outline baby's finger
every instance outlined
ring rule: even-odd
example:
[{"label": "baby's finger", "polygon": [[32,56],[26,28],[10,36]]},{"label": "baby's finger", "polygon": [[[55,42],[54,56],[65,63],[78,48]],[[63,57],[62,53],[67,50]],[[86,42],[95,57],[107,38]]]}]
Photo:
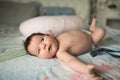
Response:
[{"label": "baby's finger", "polygon": [[95,78],[91,78],[91,80],[102,80],[102,78],[100,77],[93,77]]}]

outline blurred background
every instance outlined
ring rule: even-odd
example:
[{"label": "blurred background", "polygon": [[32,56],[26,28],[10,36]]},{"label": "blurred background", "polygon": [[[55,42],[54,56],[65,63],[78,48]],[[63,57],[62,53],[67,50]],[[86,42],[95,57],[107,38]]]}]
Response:
[{"label": "blurred background", "polygon": [[91,19],[94,17],[96,17],[98,21],[98,25],[103,27],[108,26],[114,28],[120,29],[120,0],[0,0],[0,24],[14,25],[18,25],[25,20],[38,16],[53,15],[77,15],[81,17],[85,22],[86,24],[90,24]]}]

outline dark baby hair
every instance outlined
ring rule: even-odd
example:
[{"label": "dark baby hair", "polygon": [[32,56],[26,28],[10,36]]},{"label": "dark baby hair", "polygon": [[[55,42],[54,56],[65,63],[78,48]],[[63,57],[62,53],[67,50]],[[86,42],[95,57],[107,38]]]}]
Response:
[{"label": "dark baby hair", "polygon": [[30,53],[28,50],[28,47],[33,36],[38,35],[43,36],[41,35],[46,35],[42,33],[34,33],[29,36],[27,38],[24,42],[24,47],[25,49],[28,54],[33,55],[31,54]]}]

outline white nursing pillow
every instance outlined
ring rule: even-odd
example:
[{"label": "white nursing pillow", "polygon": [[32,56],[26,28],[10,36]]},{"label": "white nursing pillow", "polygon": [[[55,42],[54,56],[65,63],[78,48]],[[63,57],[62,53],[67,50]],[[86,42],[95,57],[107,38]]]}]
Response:
[{"label": "white nursing pillow", "polygon": [[79,29],[86,28],[84,25],[84,24],[80,17],[76,16],[39,16],[41,17],[36,17],[25,21],[21,23],[19,28],[21,33],[26,37],[32,34],[33,33],[39,32],[44,33],[48,32],[46,31],[48,30],[52,30],[55,35],[57,35],[65,31],[73,29]]}]

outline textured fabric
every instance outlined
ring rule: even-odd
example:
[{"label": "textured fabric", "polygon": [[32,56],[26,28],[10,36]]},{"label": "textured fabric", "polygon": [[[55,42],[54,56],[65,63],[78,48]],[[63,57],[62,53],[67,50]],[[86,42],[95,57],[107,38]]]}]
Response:
[{"label": "textured fabric", "polygon": [[88,27],[87,25],[86,27],[83,21],[80,17],[76,16],[40,16],[38,17],[32,18],[28,20],[27,20],[20,24],[20,31],[23,35],[24,36],[26,37],[32,34],[33,33],[39,32],[44,33],[45,33],[49,30],[52,30],[56,37],[56,35],[58,35],[63,32],[68,30],[75,29],[84,29]]},{"label": "textured fabric", "polygon": [[0,62],[8,60],[21,56],[25,55],[26,53],[24,49],[23,44],[22,37],[20,37],[21,35],[17,26],[7,25],[0,25]]},{"label": "textured fabric", "polygon": [[39,14],[40,13],[39,15],[43,16],[42,15],[44,16],[47,15],[75,15],[75,10],[73,8],[67,7],[41,7],[40,10]]},{"label": "textured fabric", "polygon": [[[41,59],[34,56],[28,55],[26,55],[22,45],[22,40],[19,32],[16,26],[12,26],[8,25],[9,26],[1,25],[0,28],[0,59],[2,59],[2,62],[0,62],[0,80],[88,80],[88,78],[85,74],[79,73],[73,70],[60,61],[56,59]],[[90,63],[95,65],[97,70],[98,70],[97,74],[102,76],[104,79],[105,80],[111,80],[109,79],[115,80],[119,80],[120,78],[120,60],[119,58],[115,58],[110,55],[106,54],[93,57],[88,53],[78,56],[79,59],[87,63]],[[111,35],[106,37],[103,41],[101,45],[97,46],[100,48],[103,47],[108,49],[119,50],[120,50],[120,37],[117,36],[120,36],[120,31],[118,30],[107,28],[106,33]],[[10,56],[11,55],[13,56]]]},{"label": "textured fabric", "polygon": [[111,49],[103,48],[99,48],[97,49],[90,52],[90,53],[93,57],[101,55],[108,54],[112,56],[113,57],[120,58],[120,51],[113,50]]}]

